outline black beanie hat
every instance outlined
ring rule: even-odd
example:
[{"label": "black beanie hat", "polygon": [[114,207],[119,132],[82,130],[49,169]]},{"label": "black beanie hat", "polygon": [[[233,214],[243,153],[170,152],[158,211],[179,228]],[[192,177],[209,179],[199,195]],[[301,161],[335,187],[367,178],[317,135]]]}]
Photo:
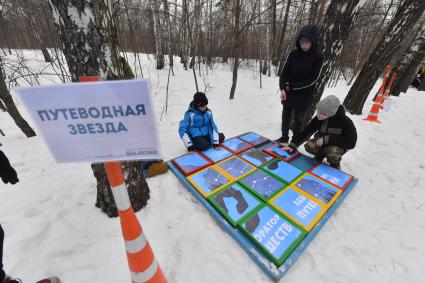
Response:
[{"label": "black beanie hat", "polygon": [[204,106],[208,104],[208,100],[205,94],[206,93],[200,92],[196,92],[193,99],[193,105],[196,107]]}]

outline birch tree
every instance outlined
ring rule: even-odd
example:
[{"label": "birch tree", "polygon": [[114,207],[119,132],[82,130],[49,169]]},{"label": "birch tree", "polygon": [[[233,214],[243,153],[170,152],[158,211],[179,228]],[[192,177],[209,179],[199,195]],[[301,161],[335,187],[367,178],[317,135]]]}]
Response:
[{"label": "birch tree", "polygon": [[[118,49],[118,37],[115,20],[115,10],[112,1],[106,0],[50,0],[53,16],[58,29],[61,42],[61,46],[66,59],[73,82],[78,82],[81,76],[99,76],[103,80],[112,80],[124,78],[123,66],[120,62],[120,55]],[[129,192],[131,203],[136,212],[146,205],[149,195],[149,188],[141,171],[141,162],[121,162],[125,175],[125,181]],[[98,163],[90,165],[97,180],[97,195],[96,206],[100,208],[110,217],[117,216],[117,209],[103,164]]]}]

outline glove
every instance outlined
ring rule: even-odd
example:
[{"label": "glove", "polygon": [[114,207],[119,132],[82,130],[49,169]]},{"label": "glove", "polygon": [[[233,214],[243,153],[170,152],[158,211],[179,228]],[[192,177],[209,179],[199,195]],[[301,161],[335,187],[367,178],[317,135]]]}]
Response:
[{"label": "glove", "polygon": [[194,151],[195,149],[193,145],[190,146],[186,149],[190,152]]},{"label": "glove", "polygon": [[3,182],[6,184],[10,182],[13,185],[20,181],[19,180],[16,172],[10,164],[9,161],[5,155],[1,150],[0,153],[0,176]]}]

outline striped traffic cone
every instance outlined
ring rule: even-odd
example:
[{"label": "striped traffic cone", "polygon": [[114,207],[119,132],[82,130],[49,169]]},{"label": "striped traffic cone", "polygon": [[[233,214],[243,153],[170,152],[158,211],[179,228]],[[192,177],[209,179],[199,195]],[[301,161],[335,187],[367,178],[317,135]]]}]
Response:
[{"label": "striped traffic cone", "polygon": [[391,88],[396,76],[396,71],[393,71],[392,77],[388,86],[383,96],[383,100],[387,99],[389,97]]},{"label": "striped traffic cone", "polygon": [[383,81],[379,90],[373,101],[374,101],[378,102],[382,104],[384,99],[383,97],[385,89],[385,85],[390,71],[391,67],[390,65],[387,65],[385,69],[384,74]]},{"label": "striped traffic cone", "polygon": [[382,109],[382,106],[380,102],[374,101],[370,111],[367,117],[368,118],[363,119],[363,120],[372,122],[376,122],[381,123],[378,119],[378,117],[380,109]]},{"label": "striped traffic cone", "polygon": [[120,219],[122,231],[125,242],[127,257],[131,274],[132,283],[146,282],[153,283],[165,283],[167,282],[154,255],[150,245],[135,214],[131,204],[122,171],[120,162],[109,162],[104,164],[109,180],[118,211]]},{"label": "striped traffic cone", "polygon": [[[131,274],[132,283],[139,283],[143,282],[152,283],[167,283],[158,263],[155,258],[151,247],[144,234],[141,226],[133,210],[125,183],[121,165],[119,161],[109,162],[104,164],[117,208],[120,219],[122,231],[125,242],[128,262]],[[100,76],[81,76],[79,82],[91,82],[100,80]]]}]

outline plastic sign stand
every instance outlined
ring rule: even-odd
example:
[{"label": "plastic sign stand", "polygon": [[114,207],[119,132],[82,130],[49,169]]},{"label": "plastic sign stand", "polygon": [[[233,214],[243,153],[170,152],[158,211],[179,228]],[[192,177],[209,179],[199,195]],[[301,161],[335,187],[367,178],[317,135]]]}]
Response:
[{"label": "plastic sign stand", "polygon": [[247,217],[241,227],[242,231],[257,245],[270,260],[278,266],[280,266],[302,240],[305,237],[306,233],[294,223],[279,213],[275,210],[268,206],[264,206],[260,210],[256,211]]},{"label": "plastic sign stand", "polygon": [[264,203],[256,197],[241,185],[236,182],[215,193],[207,199],[210,201],[210,202],[234,228],[242,218],[259,207]]},{"label": "plastic sign stand", "polygon": [[265,165],[262,169],[281,180],[288,184],[290,183],[302,174],[303,172],[299,169],[282,160],[278,159],[275,160]]},{"label": "plastic sign stand", "polygon": [[211,165],[213,163],[207,159],[197,152],[190,152],[183,155],[172,160],[175,165],[187,176],[196,172],[202,169]]},{"label": "plastic sign stand", "polygon": [[315,201],[301,191],[291,187],[287,187],[287,188],[273,198],[270,203],[281,212],[303,228],[307,231],[310,231],[319,220],[326,211],[327,208],[320,204],[319,202]]},{"label": "plastic sign stand", "polygon": [[215,149],[211,148],[205,151],[202,151],[201,153],[210,160],[214,163],[216,163],[221,161],[233,155],[231,152],[224,148],[222,147],[217,148],[219,149]]},{"label": "plastic sign stand", "polygon": [[240,154],[239,156],[243,159],[247,161],[257,167],[260,167],[273,159],[273,157],[260,150],[256,148],[252,148],[252,149],[246,151]]},{"label": "plastic sign stand", "polygon": [[308,194],[318,200],[325,205],[329,206],[333,204],[342,192],[342,190],[337,188],[329,183],[326,182],[317,177],[307,173],[303,175],[298,179],[294,182],[293,187],[294,186]]},{"label": "plastic sign stand", "polygon": [[253,147],[252,145],[240,139],[235,137],[224,141],[221,145],[235,154],[238,154],[249,149]]},{"label": "plastic sign stand", "polygon": [[333,184],[343,190],[351,183],[354,178],[354,177],[348,174],[330,166],[323,163],[321,163],[316,166],[310,170],[311,173]]},{"label": "plastic sign stand", "polygon": [[286,184],[282,181],[281,181],[260,169],[261,170],[257,170],[238,181],[259,197],[266,202],[272,197],[286,187]]},{"label": "plastic sign stand", "polygon": [[253,132],[248,132],[250,133],[243,134],[238,137],[238,138],[247,142],[255,146],[258,146],[268,142],[270,140],[266,138]]},{"label": "plastic sign stand", "polygon": [[281,159],[288,162],[298,157],[301,154],[297,151],[292,151],[283,150],[282,146],[279,144],[274,144],[262,150],[271,155]]},{"label": "plastic sign stand", "polygon": [[233,156],[217,164],[217,167],[224,171],[234,179],[238,179],[248,174],[256,169],[254,166],[244,161],[238,157],[237,156]]}]

